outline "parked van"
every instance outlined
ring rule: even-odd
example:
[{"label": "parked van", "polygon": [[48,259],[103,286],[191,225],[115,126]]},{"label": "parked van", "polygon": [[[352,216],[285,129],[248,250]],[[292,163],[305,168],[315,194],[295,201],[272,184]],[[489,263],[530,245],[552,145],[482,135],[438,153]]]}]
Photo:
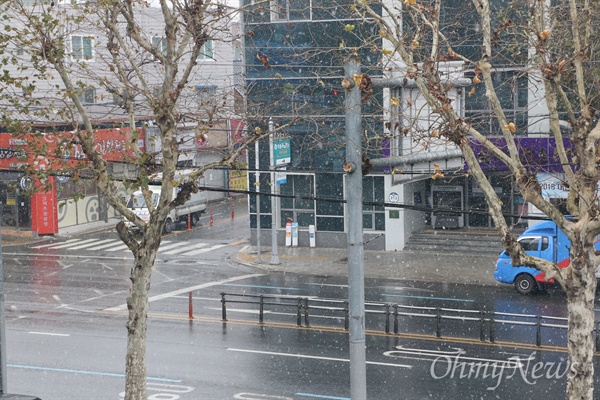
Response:
[{"label": "parked van", "polygon": [[[188,223],[188,218],[192,226],[197,224],[202,213],[205,212],[207,205],[207,194],[205,190],[199,189],[197,193],[192,193],[190,199],[182,205],[178,206],[170,212],[167,218],[163,229],[164,233],[169,233],[173,231],[176,222]],[[135,191],[128,200],[127,207],[131,210],[144,221],[149,221],[150,215],[145,200],[141,191]],[[161,175],[157,175],[152,181],[149,187],[151,194],[151,200],[154,206],[157,207],[162,189],[160,182]],[[179,179],[183,184],[186,180],[186,177],[190,171],[182,171],[176,173],[176,179]],[[173,200],[181,189],[178,187],[174,187],[172,196]],[[202,187],[202,178],[198,182],[198,186]],[[128,221],[125,221],[130,226],[134,225]]]},{"label": "parked van", "polygon": [[[553,221],[544,221],[528,229],[517,239],[527,254],[554,262],[561,268],[567,267],[570,263],[570,242],[568,238],[557,226]],[[541,285],[554,283],[554,279],[547,280],[545,274],[541,271],[531,267],[521,266],[513,267],[510,256],[505,249],[499,256],[494,273],[494,278],[500,282],[514,285],[518,293],[523,294],[529,294],[544,286]],[[600,241],[596,240],[595,245],[596,249],[600,249]],[[598,270],[595,277],[600,278]]]}]

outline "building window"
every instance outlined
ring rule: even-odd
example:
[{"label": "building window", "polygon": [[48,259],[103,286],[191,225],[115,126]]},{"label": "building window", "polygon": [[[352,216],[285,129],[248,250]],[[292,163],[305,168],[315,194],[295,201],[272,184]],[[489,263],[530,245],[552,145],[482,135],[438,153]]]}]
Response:
[{"label": "building window", "polygon": [[315,224],[315,201],[311,199],[303,198],[307,196],[314,197],[315,189],[315,179],[314,175],[307,174],[299,175],[288,174],[286,178],[287,182],[280,186],[280,193],[291,197],[281,197],[281,226],[284,228],[287,222],[297,222],[299,227],[307,227]]},{"label": "building window", "polygon": [[271,0],[271,20],[276,21],[311,20],[311,0]]},{"label": "building window", "polygon": [[200,108],[205,107],[215,102],[217,93],[217,86],[213,85],[208,85],[204,86],[196,86],[198,102]]},{"label": "building window", "polygon": [[93,37],[89,36],[77,36],[71,36],[72,58],[74,60],[82,60],[88,61],[93,60],[93,51],[94,41]]},{"label": "building window", "polygon": [[385,209],[383,205],[384,201],[384,178],[380,176],[365,176],[363,179],[363,202],[368,203],[369,202],[383,204],[381,205],[363,205],[363,230],[370,230],[385,231]]},{"label": "building window", "polygon": [[83,90],[83,91],[79,96],[80,100],[85,104],[94,104],[96,101],[96,90],[93,88],[87,88]]},{"label": "building window", "polygon": [[153,38],[152,36],[152,46],[155,48],[164,55],[166,56],[167,52],[167,42],[166,38],[158,36],[154,36]]},{"label": "building window", "polygon": [[[528,131],[528,79],[527,74],[520,73],[516,71],[505,70],[507,71],[497,71],[492,74],[495,89],[507,119],[509,122],[513,122],[516,126],[517,130],[516,134],[526,135]],[[500,127],[497,119],[492,111],[491,106],[487,98],[485,85],[482,83],[472,86],[465,99],[465,116],[476,130],[485,135],[501,135]],[[469,78],[473,78],[475,74],[468,74]]]},{"label": "building window", "polygon": [[344,198],[344,178],[338,174],[316,174],[316,189],[317,199],[316,210],[317,214],[316,219],[316,231],[322,231],[345,232],[344,204],[340,200]]},{"label": "building window", "polygon": [[214,60],[214,55],[213,51],[214,47],[214,43],[213,40],[209,39],[203,45],[200,50],[200,52],[198,56],[198,60]]}]

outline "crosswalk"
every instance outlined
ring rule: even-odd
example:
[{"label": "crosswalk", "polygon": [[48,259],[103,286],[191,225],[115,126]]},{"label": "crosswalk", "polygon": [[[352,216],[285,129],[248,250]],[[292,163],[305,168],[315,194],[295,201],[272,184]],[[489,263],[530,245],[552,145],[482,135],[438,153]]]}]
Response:
[{"label": "crosswalk", "polygon": [[[107,252],[116,252],[129,251],[126,245],[119,239],[70,239],[65,241],[57,243],[48,243],[39,245],[31,246],[30,249],[56,249],[75,250],[96,251],[101,250]],[[192,243],[187,241],[179,241],[175,242],[169,241],[163,241],[157,253],[166,255],[193,256],[209,252],[227,246],[227,244],[213,244],[202,242],[196,242]]]}]

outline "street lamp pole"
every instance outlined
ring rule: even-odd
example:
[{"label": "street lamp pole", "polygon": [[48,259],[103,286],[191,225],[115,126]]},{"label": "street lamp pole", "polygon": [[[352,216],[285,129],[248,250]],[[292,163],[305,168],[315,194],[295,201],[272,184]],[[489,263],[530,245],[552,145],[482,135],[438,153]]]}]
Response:
[{"label": "street lamp pole", "polygon": [[361,120],[361,93],[354,78],[360,76],[360,62],[356,59],[351,59],[345,66],[345,77],[343,84],[345,91],[346,154],[346,161],[344,168],[346,174],[346,195],[348,211],[348,231],[347,235],[348,247],[349,342],[350,364],[350,387],[352,400],[366,400],[366,354],[365,323],[364,284],[364,266],[362,200],[363,196],[362,155]]},{"label": "street lamp pole", "polygon": [[262,263],[261,254],[261,243],[260,238],[261,234],[260,217],[260,167],[259,146],[259,142],[260,141],[256,140],[255,145],[255,176],[256,210],[256,233],[257,241],[256,239],[257,247],[257,263]]},{"label": "street lamp pole", "polygon": [[274,143],[274,139],[273,135],[274,125],[272,118],[269,119],[268,128],[270,133],[269,137],[270,155],[270,165],[271,173],[270,171],[271,187],[271,210],[272,214],[271,219],[271,246],[272,252],[270,264],[276,265],[280,264],[278,253],[277,230],[278,215],[277,208],[277,188],[275,166]]}]

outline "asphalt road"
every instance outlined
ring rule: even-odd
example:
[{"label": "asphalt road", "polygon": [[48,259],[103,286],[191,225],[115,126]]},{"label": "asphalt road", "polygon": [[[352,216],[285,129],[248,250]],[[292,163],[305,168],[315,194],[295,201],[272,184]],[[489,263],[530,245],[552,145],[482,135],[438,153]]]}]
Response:
[{"label": "asphalt road", "polygon": [[[184,229],[165,238],[153,274],[148,332],[148,377],[149,399],[346,399],[350,397],[348,343],[343,314],[321,306],[323,299],[344,299],[348,282],[342,277],[266,272],[232,262],[230,257],[246,244],[247,218],[240,214],[233,223],[226,213],[211,226],[205,221],[191,232]],[[49,239],[27,246],[4,249],[8,372],[8,391],[38,396],[44,400],[120,399],[124,386],[124,364],[126,341],[124,302],[128,293],[131,255],[116,246],[115,232],[104,232],[80,238]],[[484,342],[480,341],[480,327],[478,321],[442,320],[441,337],[436,338],[436,318],[405,315],[400,319],[398,335],[385,334],[385,314],[375,311],[367,316],[367,363],[368,394],[370,399],[456,399],[554,397],[564,391],[565,353],[560,347],[565,332],[548,328],[543,330],[543,350],[535,347],[535,327],[496,324],[496,344],[490,343],[490,324],[486,325]],[[541,296],[520,296],[510,287],[501,287],[401,281],[393,279],[366,279],[366,299],[371,304],[391,303],[432,314],[441,309],[513,313],[565,317],[565,298],[557,288]],[[222,292],[246,296],[271,295],[277,303],[300,297],[309,300],[310,327],[305,327],[306,315],[301,314],[301,328],[297,328],[297,308],[266,304],[263,316],[265,324],[259,324],[258,304],[227,302],[227,322],[222,322]],[[192,296],[193,320],[189,319],[190,292]]]}]

